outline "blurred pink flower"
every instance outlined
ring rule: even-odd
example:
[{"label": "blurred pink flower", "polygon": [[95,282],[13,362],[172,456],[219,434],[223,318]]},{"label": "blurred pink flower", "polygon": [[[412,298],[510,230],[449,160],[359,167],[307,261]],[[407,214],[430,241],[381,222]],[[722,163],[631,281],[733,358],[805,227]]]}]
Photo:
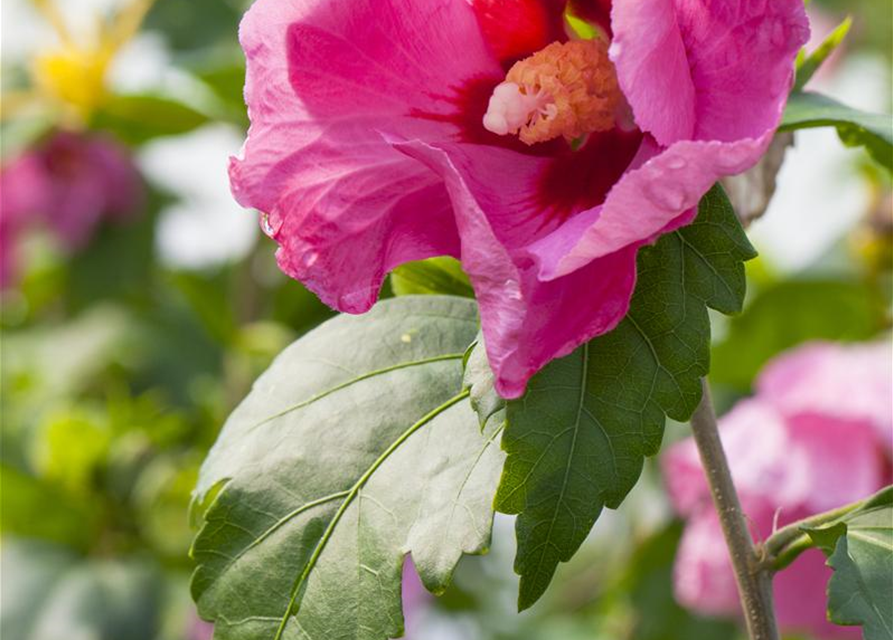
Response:
[{"label": "blurred pink flower", "polygon": [[[757,540],[771,535],[776,517],[778,526],[867,497],[890,481],[890,452],[893,439],[893,354],[890,343],[851,345],[812,343],[783,354],[768,364],[757,380],[755,397],[741,401],[720,421],[721,435],[744,510]],[[675,590],[680,602],[703,613],[713,615],[734,615],[740,610],[731,564],[693,440],[689,439],[673,446],[663,460],[664,474],[674,506],[688,521],[676,561]],[[831,573],[821,552],[811,549],[775,577],[775,595],[780,626],[789,631],[807,631],[821,638],[859,638],[859,629],[834,626],[827,622],[825,588]]]},{"label": "blurred pink flower", "polygon": [[92,237],[100,221],[104,219],[123,220],[139,212],[144,195],[142,180],[127,150],[108,136],[57,131],[0,169],[0,244],[2,272],[0,283],[8,284],[15,269],[16,241],[23,229],[39,223],[48,226],[64,247],[72,251],[82,248]]},{"label": "blurred pink flower", "polygon": [[0,288],[4,288],[16,280],[18,267],[18,253],[17,240],[22,230],[27,226],[32,213],[45,210],[48,192],[43,166],[36,154],[29,154],[21,156],[0,170]]},{"label": "blurred pink flower", "polygon": [[190,618],[189,627],[187,631],[187,640],[213,640],[214,628],[212,623],[200,619],[196,613]]},{"label": "blurred pink flower", "polygon": [[233,191],[240,204],[264,211],[264,230],[278,242],[280,268],[315,291],[327,304],[347,313],[362,313],[373,305],[387,272],[405,262],[440,255],[459,257],[476,290],[489,359],[504,397],[519,397],[529,377],[545,364],[614,327],[626,313],[634,285],[636,251],[662,233],[690,222],[699,199],[718,178],[750,168],[766,149],[780,118],[791,83],[794,56],[809,35],[802,0],[689,2],[669,0],[605,0],[573,0],[572,13],[593,22],[606,39],[583,41],[568,38],[564,22],[565,0],[257,0],[242,22],[241,41],[248,60],[246,95],[252,124],[242,157],[233,159],[230,172]]},{"label": "blurred pink flower", "polygon": [[431,597],[427,590],[425,589],[410,557],[405,558],[402,577],[402,596],[405,625],[405,640],[420,640],[417,635],[420,615]]}]

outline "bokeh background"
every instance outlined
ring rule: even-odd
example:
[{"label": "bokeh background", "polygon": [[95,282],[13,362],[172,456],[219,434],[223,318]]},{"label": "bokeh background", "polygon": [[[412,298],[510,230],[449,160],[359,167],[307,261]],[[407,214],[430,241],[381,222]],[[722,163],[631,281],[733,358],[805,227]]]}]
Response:
[{"label": "bokeh background", "polygon": [[[226,173],[228,156],[238,152],[248,123],[240,92],[245,68],[236,37],[244,0],[2,0],[2,164],[0,170],[0,417],[3,426],[0,453],[0,633],[5,640],[199,640],[211,637],[211,627],[197,619],[189,594],[190,495],[201,461],[228,413],[281,348],[332,315],[314,296],[279,272],[257,213],[243,210],[230,198]],[[774,355],[808,340],[868,341],[890,333],[893,226],[890,179],[860,151],[844,148],[832,129],[799,132],[778,178],[778,189],[768,211],[749,231],[762,256],[748,265],[749,303],[742,317],[715,320],[712,384],[721,411],[746,394],[761,366]],[[558,575],[544,601],[520,616],[515,613],[513,521],[497,516],[491,554],[463,560],[451,590],[437,600],[422,593],[410,575],[406,589],[409,637],[418,640],[674,640],[734,638],[738,632],[733,621],[700,617],[676,604],[672,589],[672,564],[683,526],[671,510],[656,461],[620,511],[605,513],[582,550]],[[893,6],[886,0],[815,0],[809,5],[814,28],[822,36],[850,13],[855,21],[849,38],[811,85],[857,108],[890,113]],[[685,436],[686,427],[670,424],[668,442]]]}]

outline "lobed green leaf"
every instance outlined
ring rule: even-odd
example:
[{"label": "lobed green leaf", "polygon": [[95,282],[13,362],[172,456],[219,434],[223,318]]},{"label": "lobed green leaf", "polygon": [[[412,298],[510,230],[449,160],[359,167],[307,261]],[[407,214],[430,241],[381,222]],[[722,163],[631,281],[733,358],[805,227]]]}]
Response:
[{"label": "lobed green leaf", "polygon": [[519,546],[514,570],[521,576],[519,608],[528,608],[544,593],[559,563],[569,561],[587,536],[604,506],[616,508],[639,479],[645,457],[659,452],[666,415],[682,422],[690,417],[702,397],[700,378],[708,372],[710,336],[708,307],[727,313],[740,311],[745,291],[744,261],[755,255],[722,189],[718,185],[702,200],[696,222],[639,251],[638,282],[628,315],[615,330],[588,343],[567,357],[551,363],[531,380],[525,397],[507,404],[507,424],[502,443],[508,455],[496,499],[497,511],[519,515],[515,526]]},{"label": "lobed green leaf", "polygon": [[865,640],[890,640],[893,636],[893,485],[880,492],[858,509],[847,514],[836,521],[812,528],[804,526],[803,530],[828,557],[828,565],[835,570],[828,586],[828,614],[831,621],[840,625],[862,625]]},{"label": "lobed green leaf", "polygon": [[488,548],[493,514],[492,501],[504,457],[498,446],[501,424],[482,431],[462,384],[462,361],[478,330],[477,307],[470,299],[421,295],[384,301],[363,317],[342,316],[323,324],[283,352],[230,417],[201,471],[196,497],[197,509],[216,490],[191,553],[198,563],[191,588],[202,616],[214,621],[217,640],[270,640],[282,638],[384,640],[402,635],[401,576],[405,556],[410,553],[424,585],[435,594],[444,590],[462,553],[482,553]]}]

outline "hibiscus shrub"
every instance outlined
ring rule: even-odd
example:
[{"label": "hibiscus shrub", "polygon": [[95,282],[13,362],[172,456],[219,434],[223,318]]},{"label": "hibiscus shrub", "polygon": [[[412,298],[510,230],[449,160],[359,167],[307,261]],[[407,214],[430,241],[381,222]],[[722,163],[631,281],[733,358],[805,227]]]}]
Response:
[{"label": "hibiscus shrub", "polygon": [[[756,256],[719,181],[755,167],[780,129],[835,125],[846,143],[864,145],[887,167],[893,140],[888,122],[801,90],[840,38],[797,60],[810,31],[802,0],[689,2],[675,0],[256,0],[239,32],[248,63],[245,93],[251,126],[244,150],[229,166],[233,194],[242,205],[261,211],[262,228],[278,245],[278,266],[342,314],[285,349],[230,417],[202,468],[194,501],[204,523],[194,543],[193,597],[219,639],[385,639],[402,635],[401,580],[409,556],[426,590],[443,594],[462,555],[487,551],[495,512],[515,514],[521,610],[543,597],[558,566],[574,556],[604,508],[618,508],[640,478],[646,458],[658,454],[667,418],[685,423],[702,403],[702,379],[710,372],[710,311],[739,313],[745,298],[744,263]],[[840,625],[863,625],[866,638],[891,638],[891,493],[864,500],[890,480],[889,368],[882,370],[886,344],[875,354],[824,352],[820,345],[775,362],[761,376],[756,398],[743,401],[722,422],[723,439],[745,441],[731,457],[731,470],[762,555],[754,573],[778,574],[778,611],[782,628],[830,635],[822,594],[830,572],[816,548],[831,556],[830,618]],[[672,448],[664,466],[674,504],[688,522],[676,570],[678,598],[710,615],[740,612],[732,566],[692,442]],[[824,373],[843,366],[853,378],[847,398]],[[810,607],[789,602],[808,573]],[[763,445],[785,453],[783,460],[760,456]],[[785,366],[799,370],[772,383]],[[384,287],[395,297],[375,304]]]}]

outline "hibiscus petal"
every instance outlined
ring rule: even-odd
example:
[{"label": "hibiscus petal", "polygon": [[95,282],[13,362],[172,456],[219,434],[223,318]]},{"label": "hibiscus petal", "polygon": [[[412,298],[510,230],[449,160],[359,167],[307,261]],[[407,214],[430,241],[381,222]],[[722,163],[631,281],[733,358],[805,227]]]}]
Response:
[{"label": "hibiscus petal", "polygon": [[636,122],[641,129],[652,134],[663,147],[678,140],[691,138],[695,130],[696,89],[692,77],[686,48],[677,23],[676,8],[672,0],[638,0],[634,2],[618,2],[613,10],[612,23],[614,34],[609,54],[616,67],[621,87],[634,112]]},{"label": "hibiscus petal", "polygon": [[535,251],[542,279],[558,278],[641,238],[660,233],[685,211],[691,209],[718,179],[748,170],[764,154],[780,120],[793,75],[793,60],[809,33],[802,0],[684,2],[680,0],[643,0],[614,4],[612,19],[614,34],[611,53],[624,94],[631,105],[638,125],[653,136],[653,157],[636,170],[629,171],[609,194],[600,215],[569,253],[557,254],[545,246]]},{"label": "hibiscus petal", "polygon": [[799,49],[808,40],[809,28],[802,0],[714,0],[703,2],[689,2],[682,0],[639,0],[615,4],[612,17],[614,32],[611,56],[617,68],[619,81],[641,128],[651,133],[663,147],[683,139],[734,141],[745,138],[758,138],[777,126],[793,76],[793,61]]},{"label": "hibiscus petal", "polygon": [[[787,414],[762,393],[755,398],[742,401],[720,420],[720,433],[744,511],[757,541],[766,539],[775,528],[867,496],[884,484],[884,467],[874,433],[866,423],[842,421],[832,414],[810,413]],[[672,502],[678,512],[689,519],[675,564],[675,590],[680,602],[705,614],[733,615],[739,611],[732,570],[693,438],[671,447],[662,460],[665,479]],[[785,631],[809,631],[821,638],[853,638],[849,631],[825,623],[824,589],[830,574],[821,552],[808,552],[774,579],[779,624]],[[776,378],[775,383],[788,387],[809,382],[807,375],[800,380]],[[794,378],[805,373],[800,367],[788,367],[784,373]],[[838,368],[836,377],[841,383],[845,377]]]},{"label": "hibiscus petal", "polygon": [[[777,507],[795,507],[809,492],[808,464],[799,451],[792,447],[791,438],[784,417],[770,405],[757,399],[748,399],[740,402],[719,421],[720,434],[737,490],[744,500],[769,500]],[[690,438],[672,446],[662,458],[663,472],[671,500],[679,514],[687,515],[697,510],[701,504],[710,500],[709,490],[694,440]]]},{"label": "hibiscus petal", "polygon": [[842,420],[818,410],[788,417],[787,422],[791,446],[808,462],[808,490],[802,501],[812,512],[826,511],[863,498],[877,491],[885,482],[885,472],[880,448],[874,432],[868,423]]},{"label": "hibiscus petal", "polygon": [[[239,34],[248,59],[246,94],[252,124],[242,157],[231,160],[230,176],[234,194],[242,205],[268,213],[268,232],[280,243],[279,262],[284,271],[308,284],[328,305],[353,314],[367,310],[374,302],[386,271],[404,262],[436,255],[458,255],[458,242],[450,202],[441,180],[425,167],[394,150],[381,136],[388,132],[412,138],[443,139],[458,135],[457,123],[448,118],[458,108],[451,98],[457,84],[484,76],[501,77],[502,72],[482,38],[474,13],[466,3],[443,0],[421,3],[408,0],[329,2],[322,0],[258,0],[246,15]],[[414,110],[428,113],[428,118],[412,117]]]},{"label": "hibiscus petal", "polygon": [[893,386],[893,350],[889,341],[868,344],[850,345],[817,342],[801,346],[778,357],[765,367],[756,384],[759,393],[788,414],[818,414],[850,421],[865,422],[873,426],[880,446],[889,451],[893,446],[893,405],[890,400],[890,390]]},{"label": "hibiscus petal", "polygon": [[[540,211],[536,205],[536,172],[548,167],[549,160],[533,159],[504,149],[461,145],[445,145],[440,148],[417,141],[392,141],[395,147],[426,165],[443,177],[451,196],[461,239],[461,261],[473,284],[480,307],[487,354],[496,377],[496,388],[503,397],[516,398],[523,394],[527,382],[534,373],[551,360],[569,354],[582,343],[613,328],[626,313],[635,281],[635,259],[638,245],[632,245],[605,257],[566,277],[549,282],[540,281],[521,241],[542,224]],[[491,180],[491,174],[499,165],[501,180]],[[513,194],[513,199],[506,200],[505,194]]]},{"label": "hibiscus petal", "polygon": [[[625,174],[609,193],[598,217],[575,241],[572,248],[561,251],[554,250],[556,238],[544,239],[531,248],[540,267],[539,277],[543,279],[558,278],[584,266],[593,259],[612,253],[629,244],[652,238],[691,220],[691,214],[686,218],[679,217],[694,209],[707,191],[722,177],[742,172],[752,166],[767,148],[772,136],[771,132],[756,140],[743,140],[735,143],[682,141],[661,152],[654,141],[646,137],[645,145],[650,145],[650,159]],[[639,156],[646,156],[644,148]]]}]

